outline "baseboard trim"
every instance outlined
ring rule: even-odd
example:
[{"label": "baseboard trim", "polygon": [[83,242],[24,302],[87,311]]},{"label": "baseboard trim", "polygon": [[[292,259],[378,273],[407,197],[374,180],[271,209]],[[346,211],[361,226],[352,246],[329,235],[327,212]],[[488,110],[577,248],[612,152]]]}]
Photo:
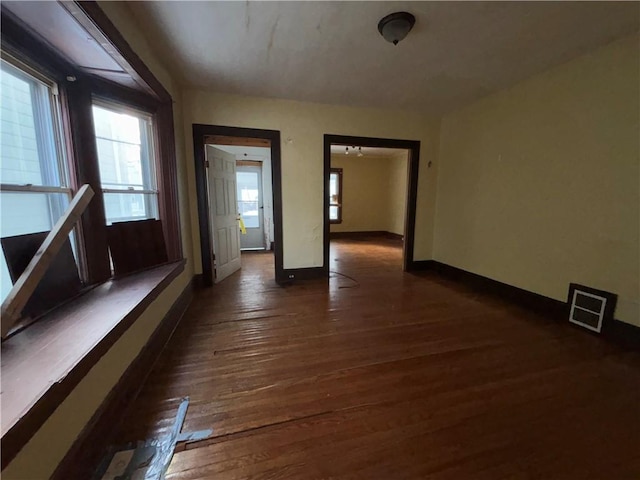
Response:
[{"label": "baseboard trim", "polygon": [[[554,299],[498,281],[455,267],[433,260],[413,261],[410,266],[410,271],[432,271],[445,278],[462,283],[476,291],[501,298],[528,310],[533,311],[553,320],[569,323],[569,306],[566,302]],[[573,326],[585,333],[603,337],[616,343],[626,348],[640,349],[640,327],[636,326],[614,319],[612,321],[604,324],[601,335],[590,332],[577,326]]]},{"label": "baseboard trim", "polygon": [[204,281],[203,274],[201,273],[199,274],[195,274],[192,280],[193,290],[197,289],[204,288]]},{"label": "baseboard trim", "polygon": [[158,358],[170,339],[192,300],[197,279],[194,277],[178,297],[148,341],[110,392],[84,428],[52,475],[51,480],[65,480],[71,478],[92,478],[93,468],[98,464],[105,449],[111,442],[124,412],[137,396]]},{"label": "baseboard trim", "polygon": [[330,239],[360,239],[376,237],[381,237],[394,240],[403,240],[403,235],[398,234],[386,231],[353,231],[351,232],[329,232]]},{"label": "baseboard trim", "polygon": [[309,268],[284,269],[281,276],[277,279],[277,284],[284,285],[300,280],[311,280],[324,278],[328,279],[328,271],[323,267],[307,267]]},{"label": "baseboard trim", "polygon": [[414,260],[408,264],[407,271],[411,272],[415,271],[419,271],[434,270],[434,266],[435,260]]},{"label": "baseboard trim", "polygon": [[568,308],[566,302],[554,299],[523,289],[477,274],[433,260],[430,268],[442,276],[465,284],[477,291],[500,297],[522,307],[542,314],[555,320],[568,320]]},{"label": "baseboard trim", "polygon": [[612,322],[603,326],[602,335],[608,338],[618,344],[624,347],[635,350],[640,350],[640,327],[614,319]]}]

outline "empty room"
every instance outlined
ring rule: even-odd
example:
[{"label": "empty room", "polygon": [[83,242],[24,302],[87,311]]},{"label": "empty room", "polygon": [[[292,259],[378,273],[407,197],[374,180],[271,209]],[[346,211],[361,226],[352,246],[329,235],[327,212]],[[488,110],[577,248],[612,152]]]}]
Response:
[{"label": "empty room", "polygon": [[2,1],[0,103],[1,474],[4,479],[252,479],[256,478],[469,479],[640,479],[640,2],[580,2],[116,1]]}]

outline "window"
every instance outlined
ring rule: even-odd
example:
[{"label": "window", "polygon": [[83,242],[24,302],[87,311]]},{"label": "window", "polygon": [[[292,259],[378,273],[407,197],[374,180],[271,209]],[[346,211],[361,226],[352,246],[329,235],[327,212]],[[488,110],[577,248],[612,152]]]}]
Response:
[{"label": "window", "polygon": [[104,196],[105,214],[107,223],[144,219],[158,218],[158,193],[155,172],[152,120],[149,115],[129,110],[124,110],[101,104],[93,104],[93,115],[101,183]]},{"label": "window", "polygon": [[[0,237],[49,232],[68,207],[73,196],[82,185],[89,184],[95,193],[69,237],[81,279],[85,285],[96,285],[112,277],[108,244],[108,225],[114,222],[161,218],[168,259],[173,262],[182,258],[178,206],[173,110],[171,96],[121,39],[105,38],[101,29],[85,29],[83,25],[94,25],[86,10],[78,11],[87,22],[78,24],[80,28],[68,33],[77,41],[51,42],[39,37],[56,36],[54,31],[35,32],[27,19],[41,16],[40,7],[26,4],[8,14],[3,6],[2,58],[0,76]],[[113,45],[115,51],[125,51],[127,58],[110,56],[109,49],[89,49],[85,52],[88,64],[73,63],[77,53],[82,50],[88,37],[102,45]],[[0,248],[0,293],[3,301],[13,286],[4,253]],[[123,68],[121,73],[94,67],[116,64]],[[58,5],[55,9],[72,20],[77,17]],[[95,7],[86,4],[106,25],[110,25]],[[18,20],[23,16],[28,17],[24,24]],[[120,42],[116,49],[112,41]]]},{"label": "window", "polygon": [[[1,113],[0,120],[0,237],[7,237],[50,230],[69,204],[71,193],[61,139],[60,112],[56,86],[18,63],[1,60],[0,76]],[[4,301],[12,286],[4,255],[0,255],[0,295]]]},{"label": "window", "polygon": [[330,223],[334,223],[337,224],[342,222],[342,168],[331,168],[330,173],[329,198],[329,217]]}]

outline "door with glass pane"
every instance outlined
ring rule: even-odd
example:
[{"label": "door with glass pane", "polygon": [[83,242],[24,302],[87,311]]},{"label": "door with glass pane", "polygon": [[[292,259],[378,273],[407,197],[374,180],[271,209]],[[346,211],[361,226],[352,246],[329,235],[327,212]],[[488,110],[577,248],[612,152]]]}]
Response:
[{"label": "door with glass pane", "polygon": [[263,214],[262,175],[261,166],[237,166],[237,188],[238,210],[246,229],[246,233],[241,234],[240,241],[241,249],[265,249],[265,244],[264,223]]}]

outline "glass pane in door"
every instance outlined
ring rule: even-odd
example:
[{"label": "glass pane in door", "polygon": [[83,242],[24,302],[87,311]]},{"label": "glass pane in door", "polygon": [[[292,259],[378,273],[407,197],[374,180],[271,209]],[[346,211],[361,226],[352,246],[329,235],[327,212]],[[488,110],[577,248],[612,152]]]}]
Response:
[{"label": "glass pane in door", "polygon": [[246,228],[259,228],[260,224],[259,209],[259,174],[255,172],[238,171],[237,174],[237,188],[238,206],[239,212],[243,219]]}]

